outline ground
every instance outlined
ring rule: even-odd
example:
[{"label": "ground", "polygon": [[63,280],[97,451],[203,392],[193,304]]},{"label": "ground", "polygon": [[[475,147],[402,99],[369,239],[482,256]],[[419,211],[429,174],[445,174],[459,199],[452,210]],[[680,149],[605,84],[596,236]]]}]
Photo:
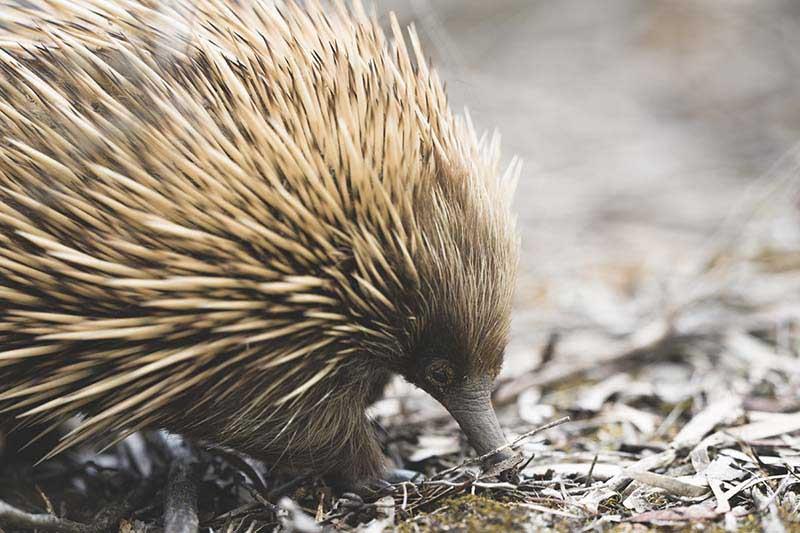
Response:
[{"label": "ground", "polygon": [[[427,481],[394,485],[368,498],[335,496],[319,479],[269,479],[257,466],[230,454],[203,454],[189,474],[199,478],[199,523],[218,531],[353,529],[361,530],[440,531],[572,530],[643,531],[660,528],[714,531],[800,531],[800,179],[797,142],[800,135],[800,10],[794,0],[720,2],[680,0],[498,0],[385,0],[377,10],[396,9],[402,22],[415,22],[434,64],[443,72],[454,107],[468,106],[477,125],[502,131],[506,156],[518,155],[526,162],[516,201],[523,251],[511,345],[494,400],[507,435],[529,460],[511,482],[499,480],[469,463],[470,451],[456,427],[430,399],[398,382],[372,411],[386,431],[386,452],[401,465],[425,473]],[[145,434],[101,455],[82,453],[0,481],[0,501],[89,523],[98,510],[125,497],[143,496],[108,523],[121,531],[155,531],[162,526],[164,481],[172,453],[159,436]]]}]

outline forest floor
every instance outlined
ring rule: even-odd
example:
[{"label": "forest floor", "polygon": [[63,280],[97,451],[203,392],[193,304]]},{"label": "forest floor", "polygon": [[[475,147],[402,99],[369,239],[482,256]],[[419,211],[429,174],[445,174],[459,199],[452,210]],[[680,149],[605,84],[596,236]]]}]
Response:
[{"label": "forest floor", "polygon": [[515,480],[481,471],[457,426],[433,400],[397,381],[371,412],[384,429],[385,452],[399,465],[425,475],[425,479],[392,485],[370,498],[336,495],[321,480],[273,478],[259,464],[228,453],[187,451],[157,435],[136,435],[102,454],[82,451],[32,469],[17,469],[0,477],[0,499],[30,512],[73,519],[72,531],[87,531],[88,522],[110,531],[161,531],[165,509],[184,509],[183,487],[198,481],[199,525],[218,531],[294,530],[419,531],[646,531],[665,528],[717,531],[800,532],[800,145],[800,42],[800,15],[794,1],[717,3],[682,0],[545,1],[531,0],[385,0],[407,22],[414,22],[447,83],[455,106],[468,105],[477,124],[502,130],[506,153],[521,155],[526,163],[517,201],[523,252],[512,339],[494,401],[507,436],[525,458]]}]

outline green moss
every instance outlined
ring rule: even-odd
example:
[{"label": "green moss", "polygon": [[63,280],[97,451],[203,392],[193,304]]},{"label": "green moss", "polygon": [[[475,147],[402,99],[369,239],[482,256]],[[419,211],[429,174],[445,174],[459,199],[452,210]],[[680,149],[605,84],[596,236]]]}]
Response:
[{"label": "green moss", "polygon": [[518,506],[474,495],[466,495],[443,500],[436,511],[419,515],[398,525],[398,532],[403,533],[409,533],[421,531],[487,532],[487,533],[525,530],[526,525],[530,523],[530,511]]},{"label": "green moss", "polygon": [[[556,520],[550,528],[543,529],[535,520],[536,512],[521,506],[474,495],[465,495],[441,500],[433,511],[420,514],[397,525],[397,531],[401,533],[423,533],[443,531],[456,532],[478,532],[497,533],[509,531],[551,531],[560,533],[574,530],[575,523],[564,520]],[[702,531],[706,533],[724,533],[725,529],[720,516],[718,521],[710,522],[684,523],[668,527],[660,527],[629,523],[609,524],[602,530],[608,533],[639,533],[653,531]],[[763,531],[762,518],[754,513],[738,520],[739,531],[743,533],[753,533]],[[787,533],[800,533],[800,523],[793,522],[782,516]]]}]

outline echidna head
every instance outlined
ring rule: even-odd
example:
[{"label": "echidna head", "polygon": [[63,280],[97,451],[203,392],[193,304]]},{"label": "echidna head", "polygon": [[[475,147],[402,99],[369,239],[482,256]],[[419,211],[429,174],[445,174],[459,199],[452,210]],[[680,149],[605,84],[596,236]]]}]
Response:
[{"label": "echidna head", "polygon": [[[423,234],[414,256],[419,276],[418,290],[403,295],[413,301],[409,306],[413,315],[406,323],[407,340],[397,370],[404,377],[436,398],[456,419],[479,454],[486,454],[506,444],[490,401],[494,381],[501,368],[509,328],[512,296],[517,264],[517,241],[503,183],[473,175],[464,170],[454,171],[452,166],[440,166],[438,179],[425,198],[419,197],[415,210],[416,228]],[[495,457],[503,460],[511,454],[507,451]]]},{"label": "echidna head", "polygon": [[[486,345],[471,347],[464,343],[458,329],[442,329],[437,332],[432,330],[429,337],[423,340],[404,374],[406,378],[436,398],[454,417],[479,455],[487,454],[506,444],[490,400],[495,378],[502,362],[502,353],[497,346]],[[498,461],[510,457],[510,452],[498,454]]]}]

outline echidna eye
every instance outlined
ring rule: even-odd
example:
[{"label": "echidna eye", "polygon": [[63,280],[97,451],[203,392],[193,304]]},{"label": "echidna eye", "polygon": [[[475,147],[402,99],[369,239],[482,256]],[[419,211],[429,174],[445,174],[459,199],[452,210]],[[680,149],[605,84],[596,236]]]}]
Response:
[{"label": "echidna eye", "polygon": [[427,378],[434,386],[442,387],[450,384],[453,378],[453,371],[450,365],[446,361],[438,360],[430,364],[427,369]]}]

